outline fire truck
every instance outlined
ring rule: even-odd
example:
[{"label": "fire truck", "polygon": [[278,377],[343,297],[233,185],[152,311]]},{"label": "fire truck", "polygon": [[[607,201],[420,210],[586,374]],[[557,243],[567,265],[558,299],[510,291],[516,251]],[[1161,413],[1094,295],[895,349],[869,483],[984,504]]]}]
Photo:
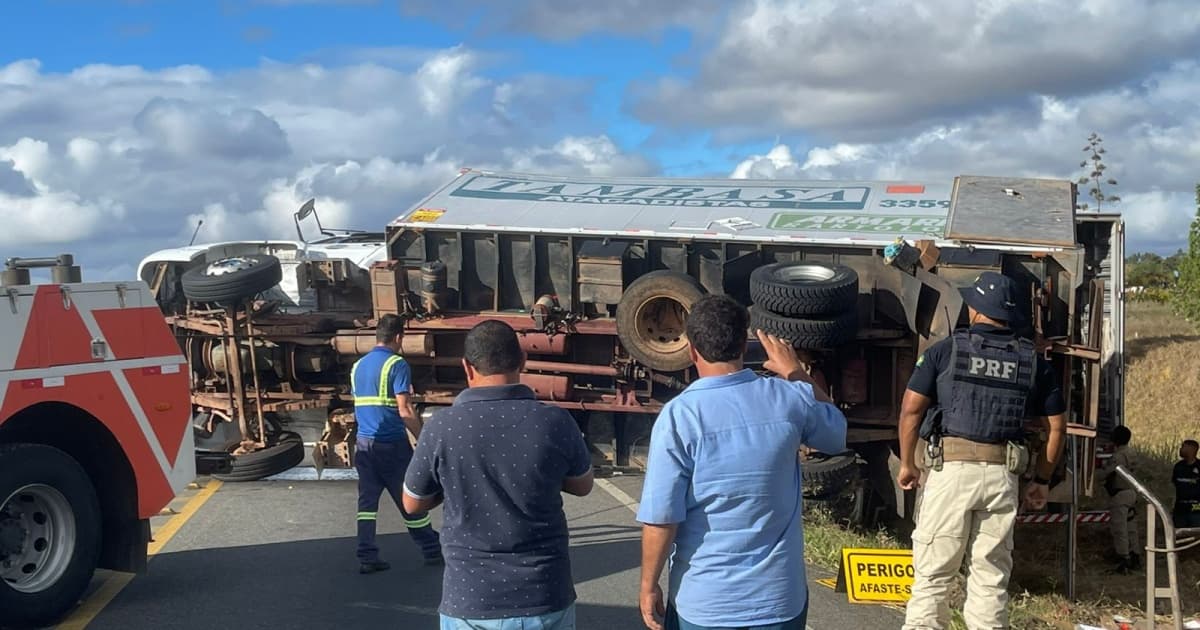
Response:
[{"label": "fire truck", "polygon": [[[43,626],[54,622],[77,603],[97,568],[138,573],[145,571],[151,519],[194,478],[196,469],[187,363],[144,282],[82,282],[80,269],[69,254],[50,258],[9,258],[0,277],[0,538],[0,627]],[[31,285],[31,269],[48,268],[51,282]]]}]

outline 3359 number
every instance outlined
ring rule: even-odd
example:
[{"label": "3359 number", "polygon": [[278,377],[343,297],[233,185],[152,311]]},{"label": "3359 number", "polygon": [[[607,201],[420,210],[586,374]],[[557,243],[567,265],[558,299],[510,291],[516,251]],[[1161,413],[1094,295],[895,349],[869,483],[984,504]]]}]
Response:
[{"label": "3359 number", "polygon": [[925,208],[942,207],[949,208],[951,203],[947,200],[923,199],[919,200],[911,199],[903,199],[899,200],[893,199],[885,199],[880,201],[880,207],[889,208],[895,207],[906,208],[920,207]]}]

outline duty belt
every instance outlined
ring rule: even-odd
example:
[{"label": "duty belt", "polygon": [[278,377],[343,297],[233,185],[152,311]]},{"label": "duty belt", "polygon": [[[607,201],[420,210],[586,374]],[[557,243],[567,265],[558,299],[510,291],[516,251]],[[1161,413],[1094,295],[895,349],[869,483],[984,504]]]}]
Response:
[{"label": "duty belt", "polygon": [[999,444],[987,444],[975,442],[961,438],[950,436],[944,436],[941,441],[943,452],[943,461],[960,461],[1000,464],[1007,464],[1007,445],[1003,443]]}]

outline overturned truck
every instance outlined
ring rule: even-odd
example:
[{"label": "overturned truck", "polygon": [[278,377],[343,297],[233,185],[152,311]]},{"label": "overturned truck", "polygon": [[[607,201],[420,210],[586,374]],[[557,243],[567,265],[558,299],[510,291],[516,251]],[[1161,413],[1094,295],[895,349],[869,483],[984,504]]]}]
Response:
[{"label": "overturned truck", "polygon": [[[752,326],[778,333],[809,353],[850,422],[850,452],[802,454],[810,497],[820,500],[854,488],[856,512],[905,514],[904,496],[891,485],[900,399],[919,353],[965,320],[959,291],[984,270],[1001,271],[1024,287],[1017,329],[1051,358],[1069,398],[1069,431],[1079,454],[1059,474],[1058,501],[1069,501],[1068,485],[1090,494],[1096,440],[1121,421],[1121,378],[1123,226],[1119,216],[1076,212],[1076,189],[1070,181],[963,176],[946,183],[567,177],[465,170],[376,233],[326,230],[310,243],[299,226],[313,211],[311,202],[296,215],[299,241],[219,243],[160,252],[145,259],[138,274],[151,285],[192,366],[199,449],[233,456],[231,478],[257,478],[300,462],[306,442],[319,469],[350,466],[353,417],[347,383],[349,365],[374,345],[373,322],[391,312],[407,319],[404,355],[413,367],[415,398],[423,413],[450,403],[465,385],[460,362],[465,331],[483,319],[501,318],[517,330],[529,358],[522,380],[544,401],[573,411],[594,448],[598,465],[638,468],[655,413],[694,378],[684,326],[690,305],[705,294],[728,294],[751,308]],[[752,340],[748,361],[755,368],[765,358]]]}]

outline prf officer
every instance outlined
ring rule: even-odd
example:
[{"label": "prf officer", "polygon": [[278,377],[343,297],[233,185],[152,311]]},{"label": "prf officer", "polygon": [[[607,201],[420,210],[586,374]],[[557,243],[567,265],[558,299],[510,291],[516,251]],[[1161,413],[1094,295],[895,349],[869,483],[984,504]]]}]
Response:
[{"label": "prf officer", "polygon": [[1025,419],[1044,416],[1050,429],[1045,451],[1024,494],[1028,505],[1037,510],[1046,504],[1049,481],[1063,449],[1066,429],[1065,404],[1050,364],[1037,354],[1031,341],[1017,337],[1008,324],[1016,318],[1014,282],[997,272],[984,272],[962,294],[968,309],[969,327],[929,347],[918,360],[902,402],[900,423],[901,467],[897,480],[904,489],[917,488],[919,475],[915,459],[918,435],[930,445],[923,454],[929,472],[917,512],[913,543],[914,584],[906,615],[905,630],[943,629],[949,624],[948,592],[965,553],[969,553],[970,570],[963,614],[969,629],[1008,628],[1007,589],[1012,567],[1013,530],[1018,507],[1018,483],[1030,460],[1025,443]]}]

